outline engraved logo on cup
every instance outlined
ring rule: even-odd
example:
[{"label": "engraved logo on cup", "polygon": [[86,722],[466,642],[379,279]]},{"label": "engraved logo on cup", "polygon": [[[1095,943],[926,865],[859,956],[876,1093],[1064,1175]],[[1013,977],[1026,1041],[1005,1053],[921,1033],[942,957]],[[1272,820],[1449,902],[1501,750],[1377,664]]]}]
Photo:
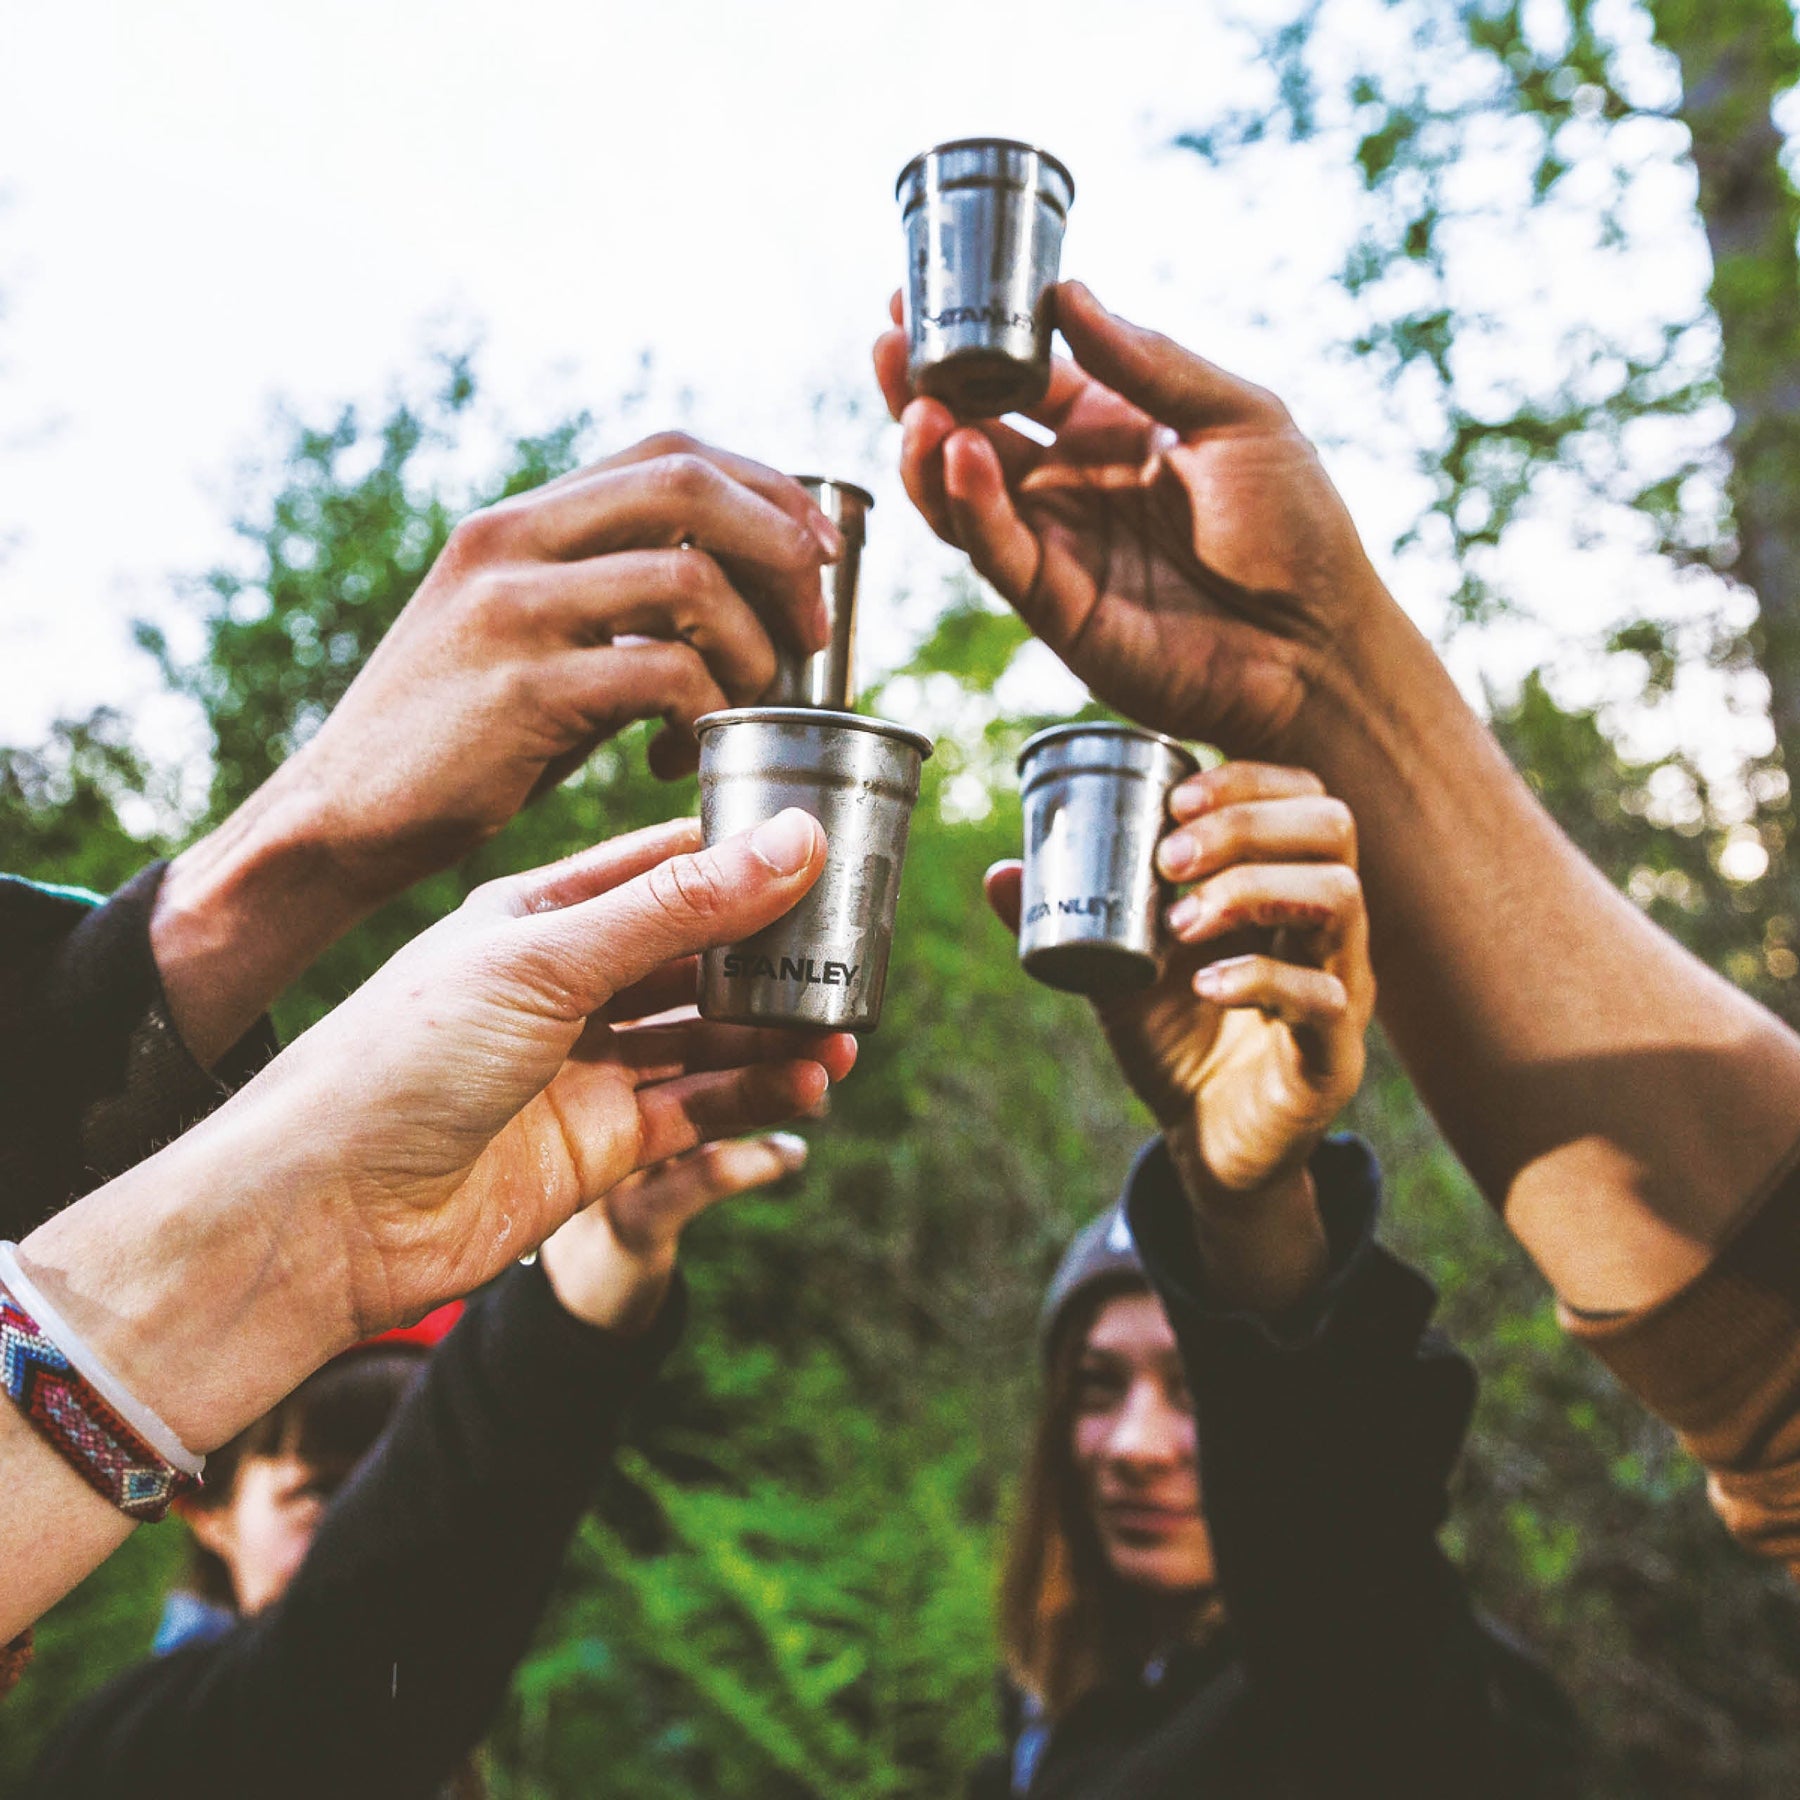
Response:
[{"label": "engraved logo on cup", "polygon": [[1035,322],[1031,314],[1011,311],[995,300],[978,305],[950,305],[935,313],[923,314],[926,323],[938,328],[977,325],[998,329],[1032,330]]},{"label": "engraved logo on cup", "polygon": [[1091,895],[1072,899],[1046,900],[1033,905],[1024,915],[1023,924],[1028,926],[1037,924],[1053,914],[1064,917],[1088,917],[1100,919],[1109,927],[1117,924],[1125,910],[1124,898],[1114,895]]},{"label": "engraved logo on cup", "polygon": [[750,977],[812,985],[849,986],[854,984],[862,965],[813,958],[771,957],[767,955],[730,952],[725,955],[723,967],[725,978]]}]

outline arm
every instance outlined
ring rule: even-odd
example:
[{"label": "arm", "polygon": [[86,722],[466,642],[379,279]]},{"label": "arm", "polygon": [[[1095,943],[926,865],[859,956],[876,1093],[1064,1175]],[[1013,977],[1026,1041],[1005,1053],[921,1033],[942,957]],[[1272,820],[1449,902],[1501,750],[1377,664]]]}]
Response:
[{"label": "arm", "polygon": [[253,1026],[209,1071],[193,1060],[174,1025],[150,946],[150,919],[166,870],[156,863],[106,901],[0,876],[0,1238],[17,1239],[77,1195],[128,1168],[205,1116],[268,1059],[276,1047],[265,1020]]},{"label": "arm", "polygon": [[1163,1129],[1135,1167],[1125,1197],[1133,1235],[1180,1346],[1197,1424],[1200,1491],[1226,1611],[1240,1643],[1261,1730],[1292,1759],[1303,1793],[1541,1793],[1540,1771],[1506,1763],[1529,1742],[1498,1701],[1497,1646],[1477,1626],[1465,1592],[1435,1541],[1475,1392],[1468,1364],[1422,1336],[1435,1298],[1425,1282],[1374,1246],[1378,1172],[1362,1146],[1322,1135],[1359,1083],[1374,994],[1352,816],[1308,771],[1243,762],[1215,771],[1204,816],[1208,853],[1195,885],[1168,912],[1179,947],[1152,988],[1099,1009],[1119,1065]]},{"label": "arm", "polygon": [[214,1643],[145,1664],[91,1698],[61,1729],[35,1773],[43,1793],[113,1795],[135,1781],[178,1792],[258,1792],[272,1767],[293,1790],[404,1796],[434,1794],[484,1734],[543,1611],[570,1538],[612,1453],[622,1415],[643,1390],[678,1333],[684,1304],[667,1293],[679,1222],[717,1199],[787,1173],[800,1160],[789,1141],[719,1145],[616,1191],[551,1239],[538,1266],[511,1270],[481,1298],[440,1348],[377,1447],[335,1501],[284,1598]]},{"label": "arm", "polygon": [[[639,1025],[612,1021],[666,1010],[692,989],[694,950],[740,937],[782,915],[818,876],[824,847],[816,822],[794,812],[704,851],[692,821],[638,833],[543,871],[491,884],[411,945],[216,1113],[165,1150],[58,1215],[20,1245],[26,1271],[112,1370],[195,1451],[216,1448],[337,1351],[450,1295],[471,1291],[640,1166],[809,1109],[855,1059],[852,1040],[716,1028],[680,1015]],[[0,1406],[7,1480],[0,1492],[0,1642],[17,1633],[119,1544],[128,1526],[8,1404]]]},{"label": "arm", "polygon": [[[1157,728],[1315,770],[1359,820],[1384,1021],[1448,1138],[1566,1301],[1593,1312],[1637,1309],[1664,1299],[1703,1270],[1800,1136],[1800,1039],[1660,933],[1576,852],[1536,802],[1376,575],[1319,461],[1276,398],[1107,313],[1082,286],[1057,289],[1058,321],[1076,361],[1060,365],[1038,417],[1059,435],[1045,450],[998,425],[960,427],[939,404],[907,393],[903,336],[890,331],[876,347],[877,368],[892,409],[906,421],[903,469],[914,500],[1100,697]],[[1205,827],[1165,846],[1165,872],[1188,880]],[[1201,777],[1184,802],[1202,813],[1210,779]]]},{"label": "arm", "polygon": [[1179,1342],[1196,1414],[1201,1489],[1222,1594],[1263,1730],[1283,1749],[1303,1794],[1376,1792],[1505,1796],[1573,1792],[1579,1747],[1571,1716],[1542,1676],[1480,1628],[1460,1580],[1435,1541],[1476,1390],[1469,1364],[1425,1330],[1435,1297],[1425,1281],[1374,1243],[1380,1177],[1367,1150],[1352,1139],[1327,1140],[1309,1163],[1329,1244],[1323,1283],[1280,1326],[1218,1298],[1191,1236],[1189,1196],[1165,1147],[1154,1144],[1134,1169],[1126,1200],[1134,1237]]},{"label": "arm", "polygon": [[827,639],[819,566],[842,552],[841,537],[798,484],[762,466],[670,432],[467,518],[325,724],[224,824],[173,861],[156,897],[151,938],[174,1020],[200,1063],[209,1066],[322,951],[380,904],[489,839],[537,792],[572,773],[597,743],[636,719],[664,718],[651,766],[667,776],[694,766],[693,722],[706,711],[757,699],[775,675],[772,635],[810,649]]}]

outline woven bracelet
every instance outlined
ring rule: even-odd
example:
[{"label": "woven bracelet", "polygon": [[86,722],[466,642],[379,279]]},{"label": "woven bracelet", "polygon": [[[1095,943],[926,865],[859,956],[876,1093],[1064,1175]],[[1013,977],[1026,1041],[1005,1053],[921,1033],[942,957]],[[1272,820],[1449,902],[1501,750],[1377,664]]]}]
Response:
[{"label": "woven bracelet", "polygon": [[[0,1386],[56,1451],[97,1492],[134,1520],[153,1523],[163,1518],[175,1499],[198,1488],[203,1461],[186,1450],[164,1423],[134,1398],[67,1329],[19,1268],[11,1244],[0,1244]],[[165,1443],[160,1449],[122,1415],[126,1410],[138,1413]]]}]

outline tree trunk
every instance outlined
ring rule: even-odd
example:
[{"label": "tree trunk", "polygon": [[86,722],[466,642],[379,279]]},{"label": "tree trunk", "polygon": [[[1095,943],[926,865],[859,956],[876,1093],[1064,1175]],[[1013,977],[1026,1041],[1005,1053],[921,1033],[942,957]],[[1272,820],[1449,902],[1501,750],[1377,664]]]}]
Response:
[{"label": "tree trunk", "polygon": [[1728,441],[1732,464],[1729,485],[1740,549],[1733,573],[1758,599],[1760,615],[1753,646],[1770,686],[1772,721],[1794,788],[1800,791],[1800,267],[1795,256],[1800,207],[1782,166],[1783,139],[1772,118],[1773,102],[1800,74],[1794,19],[1788,0],[1649,0],[1656,37],[1679,60],[1684,90],[1679,115],[1690,130],[1702,217],[1714,264],[1710,298],[1721,328],[1721,386],[1736,417]]}]

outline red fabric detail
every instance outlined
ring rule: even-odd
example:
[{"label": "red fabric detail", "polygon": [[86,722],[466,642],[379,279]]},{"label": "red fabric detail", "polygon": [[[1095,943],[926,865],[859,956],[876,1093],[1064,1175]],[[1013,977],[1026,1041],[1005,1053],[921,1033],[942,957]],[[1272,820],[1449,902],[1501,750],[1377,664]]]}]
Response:
[{"label": "red fabric detail", "polygon": [[358,1345],[359,1349],[391,1344],[408,1345],[429,1349],[439,1344],[461,1317],[465,1309],[466,1302],[456,1298],[430,1312],[413,1325],[394,1329],[368,1338]]}]

